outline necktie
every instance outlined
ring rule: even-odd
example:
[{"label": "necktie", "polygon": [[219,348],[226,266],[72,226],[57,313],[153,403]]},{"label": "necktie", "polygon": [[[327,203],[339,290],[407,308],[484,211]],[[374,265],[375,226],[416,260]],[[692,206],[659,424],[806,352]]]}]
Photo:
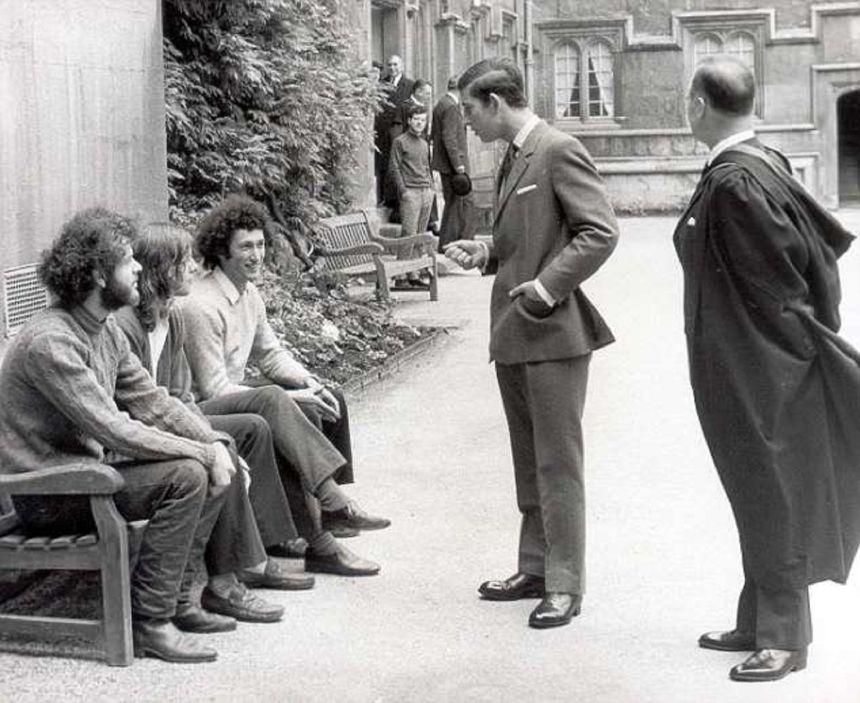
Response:
[{"label": "necktie", "polygon": [[516,157],[519,150],[517,146],[511,143],[506,153],[499,170],[498,190],[501,191],[508,176],[513,162]]}]

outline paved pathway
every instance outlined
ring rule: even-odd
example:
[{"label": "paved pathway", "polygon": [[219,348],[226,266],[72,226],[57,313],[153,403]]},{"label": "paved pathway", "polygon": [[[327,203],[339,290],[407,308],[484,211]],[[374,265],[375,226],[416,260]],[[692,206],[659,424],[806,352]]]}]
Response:
[{"label": "paved pathway", "polygon": [[[506,432],[492,370],[486,362],[488,278],[465,272],[442,279],[439,303],[428,303],[423,295],[401,294],[397,314],[405,320],[461,325],[411,367],[362,393],[353,404],[359,483],[353,491],[365,506],[391,516],[392,528],[350,540],[350,548],[384,563],[381,576],[362,580],[320,577],[313,592],[272,595],[288,609],[283,625],[242,625],[236,633],[210,637],[221,656],[214,665],[174,666],[144,659],[121,671],[87,660],[0,655],[0,699],[19,702],[52,700],[433,702],[510,701],[611,703],[860,702],[860,576],[845,588],[823,583],[812,590],[815,636],[809,669],[774,684],[735,684],[726,675],[740,655],[702,651],[694,645],[699,632],[730,625],[741,574],[732,519],[700,435],[688,389],[680,314],[680,276],[670,243],[671,219],[625,219],[622,242],[613,258],[586,288],[613,327],[619,342],[595,355],[586,412],[589,589],[582,614],[571,626],[550,631],[529,630],[525,620],[535,602],[490,603],[479,600],[474,590],[482,579],[506,576],[515,569],[515,544],[518,524]],[[846,336],[860,346],[860,249],[844,261]],[[860,232],[860,213],[850,215],[855,230]]]}]

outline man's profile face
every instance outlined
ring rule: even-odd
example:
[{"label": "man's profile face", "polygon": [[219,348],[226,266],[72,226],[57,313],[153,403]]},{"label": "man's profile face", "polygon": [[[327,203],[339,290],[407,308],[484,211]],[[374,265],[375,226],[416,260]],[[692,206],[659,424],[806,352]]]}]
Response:
[{"label": "man's profile face", "polygon": [[220,257],[220,265],[223,271],[240,290],[246,283],[256,281],[261,274],[265,252],[265,241],[263,229],[246,230],[240,229],[233,232],[228,250],[228,257]]},{"label": "man's profile face", "polygon": [[468,87],[460,95],[466,122],[483,142],[493,142],[501,136],[501,132],[499,123],[498,106],[492,101],[486,104],[474,96]]},{"label": "man's profile face", "polygon": [[185,296],[190,293],[191,285],[196,277],[199,267],[194,257],[190,251],[184,251],[183,258],[180,268],[180,274],[176,281],[176,289],[173,294],[176,296]]},{"label": "man's profile face", "polygon": [[128,305],[134,306],[138,304],[140,297],[138,287],[138,277],[142,267],[134,258],[131,243],[125,242],[122,247],[122,257],[104,286],[101,290],[101,303],[108,310],[116,310]]}]

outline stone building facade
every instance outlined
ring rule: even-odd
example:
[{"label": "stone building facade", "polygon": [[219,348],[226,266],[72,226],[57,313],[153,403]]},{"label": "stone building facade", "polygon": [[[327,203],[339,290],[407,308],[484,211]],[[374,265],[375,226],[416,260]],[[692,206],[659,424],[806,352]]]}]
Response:
[{"label": "stone building facade", "polygon": [[[605,176],[617,208],[630,212],[666,211],[678,208],[688,197],[703,163],[704,147],[695,144],[685,121],[685,90],[697,60],[708,53],[726,52],[737,55],[754,69],[759,91],[756,107],[756,129],[762,140],[786,151],[806,186],[831,208],[860,202],[860,2],[840,0],[597,0],[585,3],[578,0],[363,0],[366,56],[382,62],[392,52],[403,56],[408,76],[431,79],[438,96],[448,77],[487,55],[509,55],[517,61],[526,75],[530,100],[541,116],[584,141]],[[498,161],[497,151],[472,141],[472,158],[484,190]]]}]

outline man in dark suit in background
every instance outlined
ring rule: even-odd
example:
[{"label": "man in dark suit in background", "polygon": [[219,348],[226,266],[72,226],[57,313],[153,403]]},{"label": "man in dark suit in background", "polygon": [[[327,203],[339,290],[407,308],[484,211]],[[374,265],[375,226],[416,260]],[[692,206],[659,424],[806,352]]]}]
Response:
[{"label": "man in dark suit in background", "polygon": [[603,264],[617,244],[617,223],[603,183],[581,142],[552,128],[536,116],[527,105],[521,72],[510,59],[492,58],[471,66],[457,82],[467,121],[484,143],[502,139],[510,144],[497,178],[497,193],[492,242],[459,240],[447,246],[445,254],[465,268],[481,266],[486,273],[497,272],[492,292],[490,355],[494,362],[509,429],[519,508],[522,516],[517,573],[505,580],[484,582],[478,590],[485,599],[502,600],[542,597],[528,620],[532,627],[542,628],[565,625],[580,611],[584,582],[585,519],[584,508],[582,417],[591,351],[613,342],[612,334],[579,286]]},{"label": "man in dark suit in background", "polygon": [[856,432],[860,403],[860,356],[838,337],[840,288],[837,258],[847,250],[853,237],[794,180],[785,156],[760,144],[752,130],[756,80],[747,66],[732,57],[710,57],[698,65],[687,96],[687,113],[693,136],[711,149],[703,176],[675,232],[675,243],[684,272],[684,312],[691,383],[700,422],[718,473],[733,510],[739,534],[745,582],[738,601],[735,629],[701,635],[700,647],[752,653],[729,672],[732,680],[771,682],[805,666],[811,635],[808,584],[828,579],[845,583],[860,539],[860,433]]},{"label": "man in dark suit in background", "polygon": [[408,100],[412,92],[414,81],[404,76],[402,59],[396,55],[392,55],[389,59],[387,64],[388,74],[386,81],[389,91],[382,111],[375,122],[377,132],[376,137],[376,145],[379,152],[377,178],[381,179],[381,187],[378,182],[378,188],[381,192],[381,202],[386,205],[396,210],[397,206],[397,196],[396,189],[387,177],[392,140],[401,132],[393,133],[401,104]]},{"label": "man in dark suit in background", "polygon": [[431,167],[440,173],[443,195],[445,203],[439,235],[441,248],[458,239],[472,239],[474,235],[474,206],[472,193],[462,196],[456,195],[452,186],[452,179],[455,174],[469,174],[469,166],[465,122],[461,109],[456,77],[451,77],[448,82],[447,93],[440,98],[433,109],[431,137],[433,149]]}]

